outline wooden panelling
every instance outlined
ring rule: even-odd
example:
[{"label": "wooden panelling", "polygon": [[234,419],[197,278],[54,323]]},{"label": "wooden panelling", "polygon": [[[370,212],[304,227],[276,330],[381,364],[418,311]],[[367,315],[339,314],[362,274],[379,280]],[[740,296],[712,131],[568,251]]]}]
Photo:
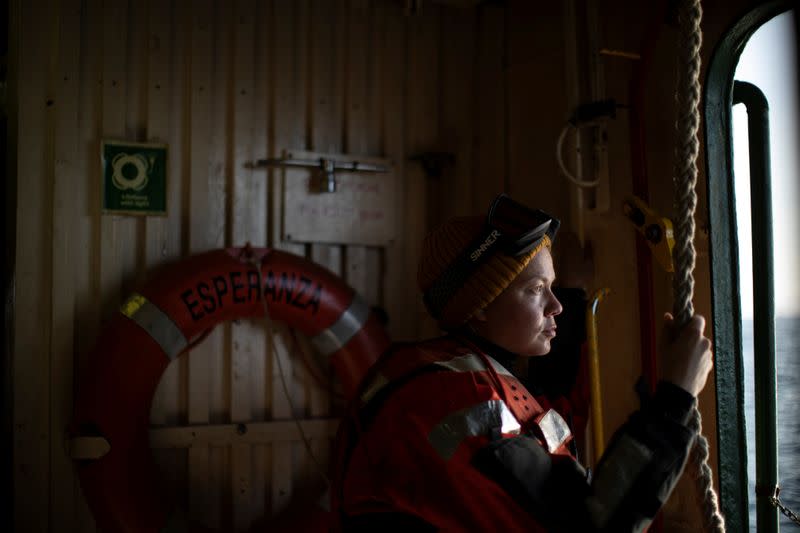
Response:
[{"label": "wooden panelling", "polygon": [[[66,125],[78,122],[79,95],[80,27],[80,1],[71,1],[60,4],[59,22],[58,63],[51,67],[49,85],[51,92],[47,99],[60,99],[55,108],[55,120],[53,166],[53,205],[52,250],[53,264],[60,267],[52,269],[52,303],[51,312],[52,334],[51,342],[50,427],[51,435],[62,435],[72,416],[74,388],[73,384],[76,287],[73,282],[76,272],[75,257],[80,251],[74,230],[80,217],[75,208],[78,191],[68,178],[74,175],[79,155],[78,137]],[[51,438],[50,521],[64,520],[68,523],[76,523],[77,504],[76,477],[70,459],[63,453],[63,440]]]},{"label": "wooden panelling", "polygon": [[431,211],[431,225],[434,226],[454,216],[465,216],[473,213],[470,196],[472,188],[463,185],[473,182],[473,150],[475,146],[475,122],[472,115],[463,112],[477,101],[474,81],[481,70],[476,67],[475,58],[479,44],[476,40],[476,18],[473,12],[464,10],[448,13],[442,19],[442,34],[447,37],[442,41],[441,90],[442,95],[439,130],[443,150],[452,154],[454,158],[451,165],[445,168],[442,176],[436,182],[436,195],[431,203],[438,208]]},{"label": "wooden panelling", "polygon": [[[379,24],[377,20],[370,21],[371,12],[368,0],[351,0],[349,8],[346,41],[345,69],[343,73],[344,87],[344,123],[346,135],[343,140],[343,152],[355,155],[374,155],[378,153],[380,133],[375,126],[380,122],[376,120],[381,96],[374,64],[371,60],[380,53],[371,45],[375,30],[379,32]],[[378,250],[360,246],[349,246],[346,250],[346,264],[345,279],[355,289],[372,305],[378,304]]]},{"label": "wooden panelling", "polygon": [[[188,65],[183,96],[189,103],[185,121],[190,126],[185,129],[184,150],[189,159],[180,158],[188,168],[187,185],[189,210],[183,221],[188,225],[188,253],[198,253],[213,248],[207,214],[212,200],[209,185],[209,155],[211,139],[211,81],[213,74],[213,63],[209,59],[213,48],[212,35],[213,12],[210,0],[191,1],[191,10],[186,2],[176,12],[176,23],[188,28],[185,39],[188,49],[185,57]],[[212,359],[214,353],[222,348],[221,328],[217,327],[205,341],[186,355],[188,361],[187,382],[188,390],[187,423],[192,424],[209,424],[212,381]],[[218,510],[219,506],[218,487],[212,483],[212,462],[210,446],[206,444],[189,448],[187,458],[188,512],[197,522],[211,526],[219,524]],[[173,152],[173,161],[178,155]]]},{"label": "wooden panelling", "polygon": [[[228,174],[232,191],[229,218],[232,237],[229,244],[239,245],[248,242],[264,242],[266,230],[266,203],[265,184],[262,176],[256,176],[246,164],[252,160],[255,147],[255,102],[265,96],[255,93],[255,31],[257,22],[255,4],[252,0],[238,0],[228,7],[233,15],[231,61],[233,68],[229,78],[232,131],[228,143],[232,144],[231,167]],[[252,373],[255,360],[264,361],[264,337],[262,324],[249,321],[238,321],[231,325],[231,395],[230,420],[235,423],[246,422],[252,420],[251,389],[263,383],[263,374]],[[253,446],[236,442],[231,445],[231,489],[234,530],[249,528],[253,513]]]},{"label": "wooden panelling", "polygon": [[[126,122],[129,98],[139,87],[136,80],[131,77],[129,86],[129,70],[136,68],[128,63],[127,38],[136,39],[135,35],[128,35],[132,20],[128,2],[109,2],[102,5],[102,84],[101,117],[102,139],[126,139],[128,130]],[[109,316],[118,306],[122,297],[122,286],[133,273],[136,244],[135,230],[138,223],[136,219],[130,217],[105,215],[100,218],[100,268],[101,310],[103,318]]]},{"label": "wooden panelling", "polygon": [[[172,4],[151,0],[147,7],[147,25],[140,42],[146,52],[147,64],[146,85],[142,89],[146,109],[143,127],[148,141],[168,144],[168,180],[167,200],[168,212],[166,217],[150,217],[145,222],[144,232],[139,237],[145,241],[145,271],[149,270],[181,254],[185,222],[182,218],[183,198],[183,183],[180,179],[183,161],[182,150],[184,143],[184,106],[172,104],[181,101],[186,77],[185,69],[181,68],[181,58],[185,52],[186,26],[176,23],[175,17],[181,14]],[[159,385],[151,411],[151,423],[158,425],[172,425],[180,423],[186,419],[186,386],[189,358],[182,358],[169,365]]]},{"label": "wooden panelling", "polygon": [[[271,47],[275,52],[272,57],[270,71],[274,89],[270,106],[273,117],[269,140],[269,156],[276,157],[286,148],[306,148],[307,112],[307,63],[308,7],[307,0],[291,3],[278,1],[273,4],[271,30]],[[290,358],[287,331],[279,326],[274,331],[269,344],[270,364],[268,369],[272,419],[280,420],[303,415],[295,406],[300,407],[300,385],[295,378],[294,365]],[[290,503],[294,485],[293,449],[297,447],[297,442],[274,442],[271,446],[271,463],[268,510],[271,514],[278,514],[284,511]],[[270,240],[270,245],[300,255],[305,255],[305,245],[281,243],[282,197],[285,172],[275,169],[268,171],[272,210]]]},{"label": "wooden panelling", "polygon": [[[436,333],[415,288],[421,238],[431,226],[453,215],[481,211],[492,194],[503,189],[506,170],[505,92],[495,78],[503,75],[504,20],[501,8],[460,9],[430,4],[418,15],[406,16],[401,3],[390,0],[147,0],[39,0],[13,3],[19,27],[15,53],[18,93],[18,193],[14,373],[15,530],[96,530],[62,441],[93,339],[121,301],[160,264],[216,248],[251,244],[284,249],[322,264],[348,281],[371,304],[387,310],[391,337],[405,341]],[[154,454],[167,485],[192,521],[219,530],[247,530],[253,523],[266,523],[299,498],[318,498],[332,447],[330,426],[343,409],[326,384],[317,383],[296,356],[309,347],[305,339],[295,341],[283,325],[243,321],[219,325],[203,342],[168,367],[154,396],[151,413]],[[283,149],[341,153],[392,160],[397,239],[386,247],[298,244],[281,241],[283,188],[288,172],[248,168],[250,160],[277,156]],[[101,214],[99,148],[103,138],[168,144],[168,216],[142,218]],[[438,182],[428,177],[412,154],[447,151],[455,156]],[[229,429],[239,422],[261,429],[249,439],[235,438]],[[313,459],[291,420],[302,417]],[[194,439],[189,428],[206,428]]]},{"label": "wooden panelling", "polygon": [[[153,142],[169,143],[168,164],[173,172],[173,159],[179,155],[180,138],[170,138],[170,123],[181,118],[170,113],[171,81],[169,75],[171,64],[172,30],[170,6],[154,0],[148,7],[148,28],[145,33],[148,64],[145,93],[147,97],[147,139]],[[150,217],[144,220],[146,244],[145,255],[145,268],[150,269],[162,263],[166,259],[180,255],[179,240],[169,236],[176,234],[180,237],[180,198],[173,193],[180,188],[180,181],[168,179],[168,217]],[[183,361],[177,361],[170,365],[163,376],[154,399],[151,420],[154,424],[178,424],[180,378],[180,371]]]},{"label": "wooden panelling", "polygon": [[57,46],[49,40],[39,38],[39,27],[44,34],[56,33],[58,17],[51,14],[56,9],[46,0],[21,3],[19,14],[19,47],[26,55],[18,60],[19,103],[17,140],[18,198],[25,199],[25,204],[19,206],[17,218],[16,283],[15,315],[24,319],[15,321],[13,374],[14,396],[13,428],[14,432],[14,491],[18,521],[28,532],[48,532],[50,509],[43,510],[42,505],[49,501],[52,441],[50,425],[51,383],[52,280],[53,152],[55,102],[49,90],[52,46]]},{"label": "wooden panelling", "polygon": [[475,95],[474,106],[481,111],[473,114],[475,137],[473,156],[474,175],[471,211],[476,212],[484,211],[492,198],[505,190],[509,185],[505,143],[507,135],[505,116],[504,22],[505,10],[488,6],[480,9],[477,22],[476,71]]},{"label": "wooden panelling", "polygon": [[[268,152],[268,130],[272,118],[269,114],[269,103],[271,99],[271,89],[269,67],[272,54],[269,32],[261,28],[269,28],[272,21],[272,2],[255,1],[253,13],[248,15],[252,20],[252,34],[253,106],[252,140],[251,157],[257,157]],[[257,347],[251,360],[249,370],[251,376],[248,399],[251,419],[258,422],[268,420],[269,398],[267,344],[269,340],[269,332],[263,323],[251,324]],[[268,501],[269,473],[267,469],[269,456],[269,443],[259,443],[252,446],[250,487],[248,520],[251,524],[264,516]],[[269,185],[265,173],[261,172],[250,177],[253,188],[253,234],[246,237],[255,243],[264,244],[268,242]],[[240,16],[248,16],[240,7]]]},{"label": "wooden panelling", "polygon": [[[344,133],[345,73],[348,14],[346,3],[336,3],[323,0],[311,0],[308,15],[308,58],[308,118],[312,126],[306,141],[310,150],[328,153],[342,153],[344,146]],[[307,452],[297,444],[293,450],[296,458],[313,453],[313,460],[296,464],[294,490],[303,492],[306,497],[319,497],[314,488],[319,479],[317,464],[327,464],[329,455],[330,443],[327,439],[316,439],[307,443]],[[331,396],[324,388],[317,386],[307,371],[304,380],[306,399],[306,415],[313,418],[328,416],[331,411]],[[312,243],[308,257],[338,275],[343,276],[345,253],[344,246]]]},{"label": "wooden panelling", "polygon": [[563,3],[538,4],[522,1],[515,1],[510,4],[507,18],[509,106],[512,111],[508,116],[508,169],[511,191],[515,197],[553,213],[566,222],[570,209],[570,188],[558,170],[555,157],[555,141],[569,114],[565,71]]},{"label": "wooden panelling", "polygon": [[[79,86],[80,95],[78,118],[71,129],[67,122],[61,126],[78,140],[75,171],[69,178],[75,190],[75,211],[77,215],[77,223],[72,232],[76,248],[81,252],[73,254],[75,296],[73,329],[75,336],[73,353],[75,364],[74,375],[65,377],[79,384],[90,351],[99,330],[102,318],[100,302],[100,207],[99,203],[100,167],[98,163],[98,140],[101,136],[102,72],[102,48],[96,45],[102,37],[102,1],[96,0],[81,3],[80,22],[80,66],[78,71],[64,72],[65,76],[75,79]],[[74,530],[82,532],[96,531],[94,520],[85,500],[79,497],[76,520],[73,526]]]},{"label": "wooden panelling", "polygon": [[406,170],[407,166],[406,138],[407,94],[405,90],[405,80],[408,57],[408,19],[404,18],[400,6],[388,3],[375,4],[375,12],[386,21],[385,32],[379,46],[383,57],[380,80],[384,103],[381,111],[383,155],[395,161],[396,175],[400,177],[396,186],[396,211],[402,214],[398,224],[398,240],[384,251],[384,304],[389,313],[389,332],[393,339],[413,339],[416,335],[414,317],[409,310],[413,309],[415,292],[409,289],[415,285],[415,270],[409,270],[404,258],[406,242],[412,238],[404,226],[409,211],[407,200],[408,191]]},{"label": "wooden panelling", "polygon": [[[406,156],[413,157],[438,151],[440,102],[439,79],[440,56],[438,52],[440,43],[441,7],[429,6],[426,10],[426,16],[411,18],[408,23],[407,66],[405,82],[407,123],[406,130]],[[428,192],[428,179],[420,161],[407,163],[404,186],[407,212],[416,214],[406,222],[409,235],[423,235],[427,227],[432,206]],[[412,305],[406,311],[412,321],[412,336],[425,336],[437,330],[425,309],[420,298],[415,298]],[[419,261],[421,246],[419,240],[405,239],[403,259],[407,276],[415,272]]]}]

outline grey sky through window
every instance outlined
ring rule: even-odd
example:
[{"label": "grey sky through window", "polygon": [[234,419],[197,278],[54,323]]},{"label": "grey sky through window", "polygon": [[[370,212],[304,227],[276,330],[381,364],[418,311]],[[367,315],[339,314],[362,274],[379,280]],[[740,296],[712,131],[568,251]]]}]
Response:
[{"label": "grey sky through window", "polygon": [[[775,307],[777,316],[800,316],[800,220],[797,203],[800,198],[800,135],[798,131],[798,118],[800,114],[796,70],[796,54],[793,13],[785,13],[770,21],[757,31],[747,43],[736,70],[735,79],[752,83],[763,91],[769,103],[770,137],[772,170],[774,259],[775,269]],[[752,318],[752,261],[747,126],[747,117],[744,105],[736,105],[733,110],[735,192],[737,201],[737,219],[739,231],[740,261],[743,318]]]}]

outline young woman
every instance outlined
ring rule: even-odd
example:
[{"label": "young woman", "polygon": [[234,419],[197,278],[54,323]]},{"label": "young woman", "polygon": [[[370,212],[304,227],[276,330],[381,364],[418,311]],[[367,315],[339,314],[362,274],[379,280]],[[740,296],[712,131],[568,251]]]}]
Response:
[{"label": "young woman", "polygon": [[[516,357],[537,357],[547,354],[558,331],[555,319],[563,310],[552,289],[555,276],[550,249],[560,223],[542,211],[529,209],[502,195],[493,202],[487,217],[457,218],[444,224],[425,239],[418,279],[426,306],[448,335],[423,342],[397,346],[378,361],[367,378],[339,434],[333,504],[344,531],[388,530],[437,531],[640,531],[652,519],[677,482],[696,434],[687,425],[690,412],[711,368],[710,341],[703,336],[704,320],[697,315],[663,347],[664,373],[655,395],[614,434],[591,479],[570,452],[571,430],[557,410],[544,408],[509,368]],[[536,376],[537,383],[547,382],[549,376]]]}]

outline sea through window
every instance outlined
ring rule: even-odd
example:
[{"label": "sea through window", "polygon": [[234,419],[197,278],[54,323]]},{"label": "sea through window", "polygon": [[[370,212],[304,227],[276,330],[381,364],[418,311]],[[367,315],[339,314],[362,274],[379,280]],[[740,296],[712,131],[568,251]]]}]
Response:
[{"label": "sea through window", "polygon": [[[775,358],[777,373],[777,411],[778,477],[783,502],[796,511],[800,508],[800,219],[798,205],[800,198],[800,143],[796,37],[795,14],[790,10],[773,18],[758,29],[747,42],[741,54],[734,76],[735,81],[750,83],[762,92],[769,105],[769,145],[772,209]],[[747,468],[750,531],[757,531],[756,506],[756,463],[765,459],[756,453],[756,397],[754,385],[757,366],[766,364],[767,359],[754,334],[754,320],[765,311],[754,298],[754,271],[763,258],[753,254],[753,219],[761,214],[751,207],[751,179],[760,179],[757,173],[751,174],[751,143],[759,141],[749,138],[748,111],[743,104],[733,105],[732,117],[733,166],[737,230],[744,390],[744,410],[746,426]],[[779,525],[789,528],[794,527],[785,516],[779,515]]]}]

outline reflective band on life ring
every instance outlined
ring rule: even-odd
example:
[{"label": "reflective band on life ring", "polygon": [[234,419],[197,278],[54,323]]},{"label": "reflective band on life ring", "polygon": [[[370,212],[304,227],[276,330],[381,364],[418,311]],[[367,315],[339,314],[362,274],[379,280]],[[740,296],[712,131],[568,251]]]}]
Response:
[{"label": "reflective band on life ring", "polygon": [[362,299],[336,275],[304,258],[280,251],[248,248],[210,251],[164,267],[121,306],[104,327],[78,384],[71,440],[78,448],[85,443],[107,441],[109,447],[106,453],[82,452],[76,464],[84,495],[101,531],[148,533],[162,530],[174,512],[168,498],[159,492],[159,474],[149,447],[149,419],[152,397],[166,367],[193,342],[218,324],[236,319],[264,317],[265,302],[271,319],[282,322],[309,337],[340,378],[344,395],[350,397],[369,367],[389,345],[389,339],[379,319]]},{"label": "reflective band on life ring", "polygon": [[357,294],[356,294],[351,304],[342,314],[338,321],[324,331],[310,339],[311,343],[322,357],[327,357],[340,350],[363,328],[366,323],[370,313],[370,309],[367,303]]},{"label": "reflective band on life ring", "polygon": [[150,335],[159,345],[170,360],[174,359],[187,347],[188,343],[182,332],[175,324],[170,317],[149,301],[145,297],[135,293],[121,307],[121,312],[136,323]]}]

